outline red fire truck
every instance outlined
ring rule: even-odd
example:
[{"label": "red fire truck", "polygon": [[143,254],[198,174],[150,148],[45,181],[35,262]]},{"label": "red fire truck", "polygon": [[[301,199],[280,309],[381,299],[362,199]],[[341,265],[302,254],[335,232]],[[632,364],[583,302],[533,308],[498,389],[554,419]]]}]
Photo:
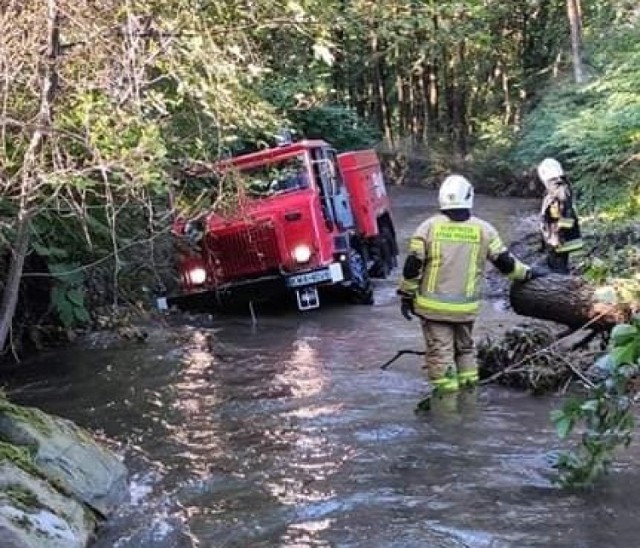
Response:
[{"label": "red fire truck", "polygon": [[274,285],[294,294],[300,311],[316,308],[320,305],[318,286],[339,285],[356,301],[369,304],[373,301],[370,277],[386,277],[397,264],[398,251],[390,204],[377,155],[372,149],[338,154],[326,141],[306,140],[263,150],[222,161],[215,166],[218,177],[232,176],[241,194],[232,215],[213,211],[194,219],[177,218],[173,226],[173,233],[177,240],[179,273],[181,278],[180,298],[196,295],[251,294],[253,298],[267,298],[274,292]]}]

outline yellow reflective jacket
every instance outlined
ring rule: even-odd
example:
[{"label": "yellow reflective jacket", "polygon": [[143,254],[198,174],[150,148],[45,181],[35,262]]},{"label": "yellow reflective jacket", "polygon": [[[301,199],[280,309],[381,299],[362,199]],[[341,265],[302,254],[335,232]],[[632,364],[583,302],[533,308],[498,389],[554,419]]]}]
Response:
[{"label": "yellow reflective jacket", "polygon": [[[499,255],[507,251],[496,229],[490,224],[476,217],[472,217],[465,221],[452,221],[447,216],[440,214],[428,219],[419,226],[410,241],[409,253],[415,255],[422,264],[421,272],[413,279],[402,278],[400,293],[413,296],[415,312],[425,319],[440,321],[463,322],[473,321],[479,312],[482,299],[483,277],[487,259],[494,262]],[[507,277],[516,280],[525,280],[529,268],[514,257],[514,269]]]}]

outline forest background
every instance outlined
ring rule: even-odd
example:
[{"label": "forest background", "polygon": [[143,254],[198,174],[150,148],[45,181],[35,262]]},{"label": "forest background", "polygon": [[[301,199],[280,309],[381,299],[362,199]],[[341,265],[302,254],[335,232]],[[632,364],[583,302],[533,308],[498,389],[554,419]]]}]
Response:
[{"label": "forest background", "polygon": [[0,348],[19,355],[25,340],[37,346],[52,324],[69,335],[75,328],[93,324],[101,308],[143,303],[173,264],[168,229],[182,190],[190,165],[210,164],[222,156],[270,144],[279,128],[290,127],[298,136],[326,138],[341,150],[375,146],[383,159],[390,179],[397,184],[434,184],[451,169],[466,172],[482,192],[539,195],[531,168],[545,156],[555,156],[565,164],[579,193],[581,211],[611,223],[637,216],[640,205],[640,9],[632,1],[528,0],[385,0],[233,0],[221,1],[193,0],[2,0],[0,10],[0,287]]}]

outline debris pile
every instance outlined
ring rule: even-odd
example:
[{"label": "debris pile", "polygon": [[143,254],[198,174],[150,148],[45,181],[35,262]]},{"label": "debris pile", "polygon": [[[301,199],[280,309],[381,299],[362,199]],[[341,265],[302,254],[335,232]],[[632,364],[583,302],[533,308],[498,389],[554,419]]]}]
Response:
[{"label": "debris pile", "polygon": [[578,353],[568,354],[558,347],[555,333],[550,328],[534,325],[519,325],[505,333],[502,339],[496,340],[488,337],[478,345],[478,357],[481,380],[485,382],[495,382],[502,385],[529,391],[536,395],[559,390],[566,390],[572,379],[579,375],[583,375],[593,361],[592,357]]}]

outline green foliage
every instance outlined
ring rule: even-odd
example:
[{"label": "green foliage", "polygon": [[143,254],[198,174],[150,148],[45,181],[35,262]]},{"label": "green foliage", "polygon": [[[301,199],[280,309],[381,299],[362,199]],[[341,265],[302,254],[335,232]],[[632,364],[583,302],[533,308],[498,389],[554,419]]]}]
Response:
[{"label": "green foliage", "polygon": [[585,279],[597,285],[601,285],[614,278],[621,278],[633,276],[640,271],[640,252],[637,246],[633,245],[628,245],[617,249],[613,248],[602,256],[595,256],[586,258],[579,266],[585,269],[583,275]]},{"label": "green foliage", "polygon": [[628,220],[624,222],[592,221],[584,224],[583,235],[586,245],[585,251],[577,264],[584,277],[596,285],[601,285],[613,279],[632,279],[640,273],[640,223],[636,220]]},{"label": "green foliage", "polygon": [[380,140],[380,134],[371,124],[360,119],[354,110],[340,105],[326,105],[303,110],[292,110],[288,112],[288,116],[291,120],[294,128],[306,138],[317,138],[327,140],[340,151],[367,148],[373,145]]},{"label": "green foliage", "polygon": [[82,285],[84,280],[81,268],[78,264],[60,263],[49,263],[49,269],[54,278],[54,283],[51,294],[51,303],[63,325],[67,328],[71,328],[88,323],[91,319],[85,303],[84,289]]},{"label": "green foliage", "polygon": [[593,283],[598,284],[604,284],[611,274],[611,265],[598,257],[595,257],[586,264],[586,268],[584,274],[584,278]]},{"label": "green foliage", "polygon": [[576,87],[566,82],[560,82],[546,93],[537,106],[525,120],[524,130],[509,158],[517,166],[524,168],[534,165],[546,156],[558,157],[570,171],[582,205],[594,209],[614,211],[619,216],[628,216],[640,213],[640,197],[637,190],[640,180],[640,47],[636,39],[628,40],[629,35],[637,36],[638,26],[631,31],[619,33],[615,39],[592,55],[593,67],[600,73],[583,87]]},{"label": "green foliage", "polygon": [[629,323],[616,326],[611,333],[611,346],[609,352],[595,364],[601,376],[600,380],[589,387],[585,397],[569,399],[561,410],[554,411],[551,416],[558,436],[564,440],[570,436],[577,424],[584,425],[580,447],[573,451],[566,451],[559,454],[555,466],[559,472],[557,480],[561,485],[569,487],[580,487],[592,484],[596,479],[609,470],[615,450],[621,446],[627,447],[631,443],[634,424],[633,406],[634,398],[632,379],[640,373],[640,314]]},{"label": "green foliage", "polygon": [[285,79],[282,72],[266,80],[263,89],[263,97],[277,108],[281,119],[285,123],[301,137],[323,139],[331,143],[339,150],[358,149],[370,147],[380,141],[381,133],[372,120],[367,120],[359,115],[353,107],[336,100],[335,94],[330,91],[325,83],[331,75],[317,67],[315,71],[307,72],[301,75],[294,75],[289,79]]},{"label": "green foliage", "polygon": [[69,258],[69,254],[65,249],[53,245],[48,247],[36,241],[32,245],[35,252],[45,260],[49,271],[53,279],[53,284],[50,297],[53,310],[65,328],[71,328],[88,323],[91,319],[85,303],[83,286],[84,278],[81,266],[77,263],[63,262]]}]

